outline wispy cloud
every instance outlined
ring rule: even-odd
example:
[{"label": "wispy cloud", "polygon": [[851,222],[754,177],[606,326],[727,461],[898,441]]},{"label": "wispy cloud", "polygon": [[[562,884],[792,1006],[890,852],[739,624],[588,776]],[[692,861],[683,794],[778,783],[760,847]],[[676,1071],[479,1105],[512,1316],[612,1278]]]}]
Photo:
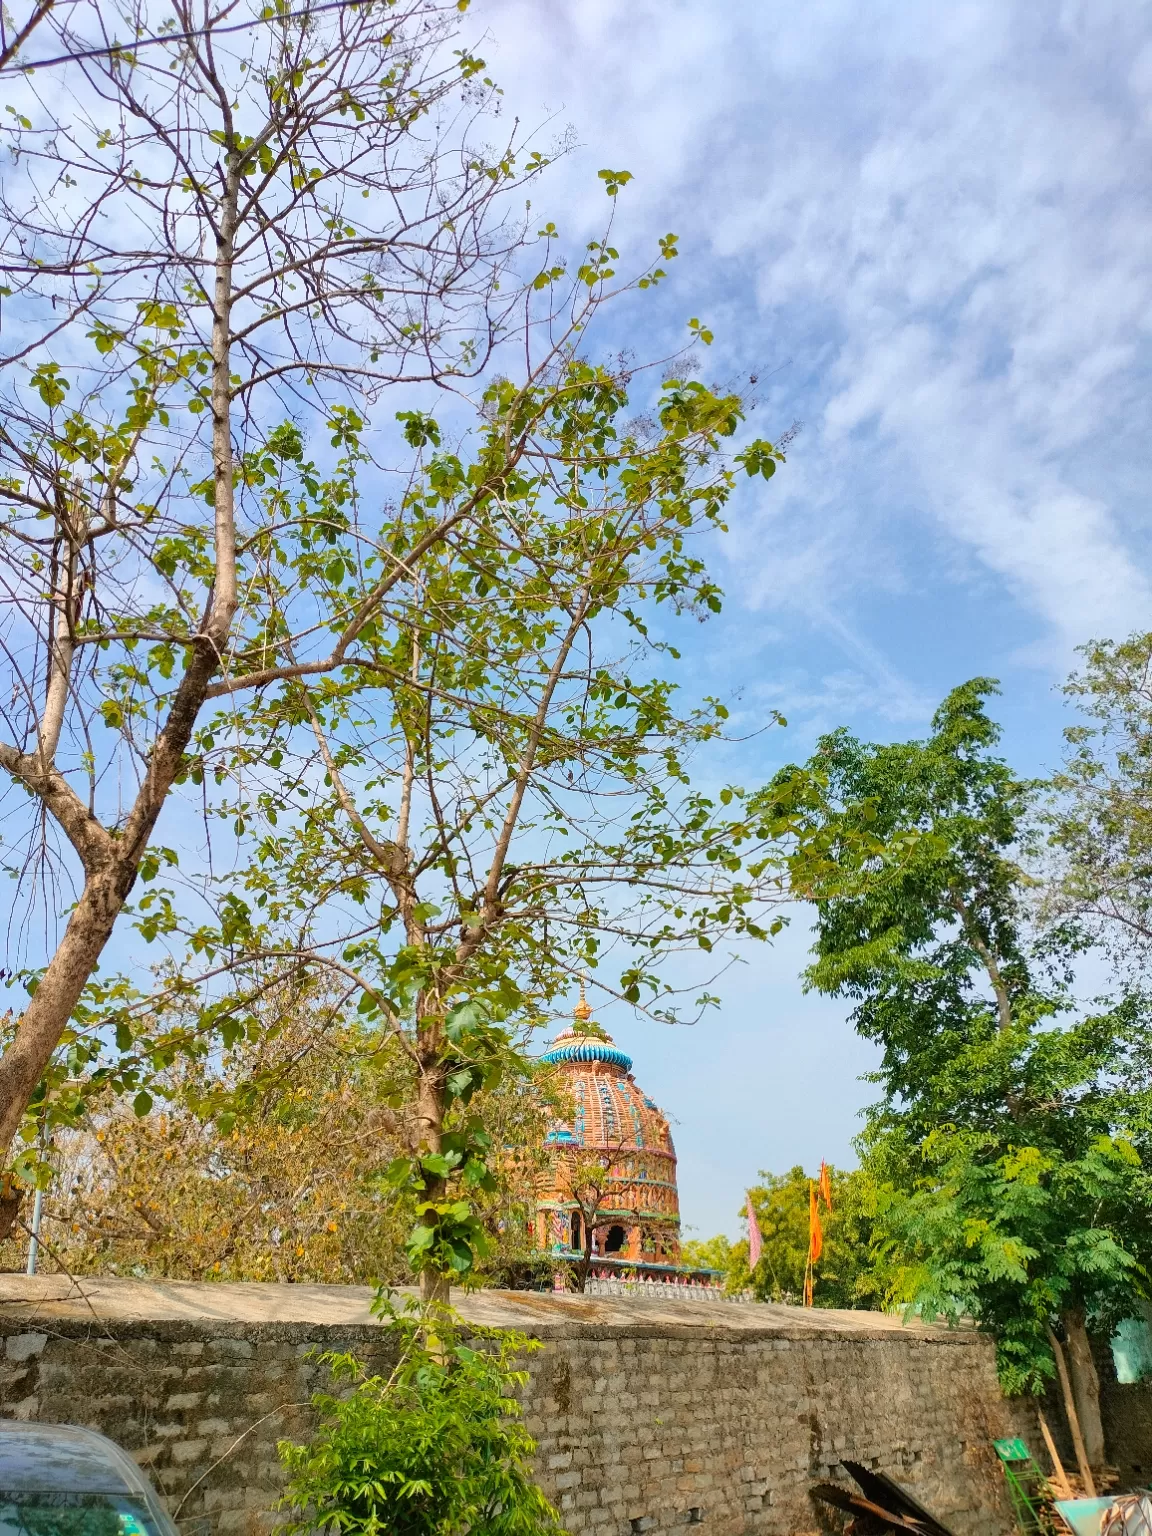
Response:
[{"label": "wispy cloud", "polygon": [[798,9],[743,0],[725,7],[590,0],[547,7],[507,0],[492,10],[500,73],[517,105],[547,101],[572,119],[589,151],[562,173],[565,205],[578,225],[600,216],[588,183],[592,164],[626,162],[639,177],[625,221],[650,232],[670,224],[683,231],[697,292],[710,303],[733,363],[792,360],[768,393],[777,417],[802,413],[808,425],[795,457],[807,472],[765,514],[776,524],[771,556],[755,571],[739,549],[749,600],[785,602],[818,582],[839,599],[860,582],[862,557],[886,583],[920,579],[917,564],[944,559],[944,579],[999,583],[999,599],[1033,616],[1036,652],[1062,663],[1069,646],[1093,631],[1128,629],[1152,614],[1148,577],[1134,540],[1147,515],[1116,477],[1116,456],[1145,456],[1152,229],[1152,48],[1146,42],[1148,5],[1033,6],[1026,0],[973,0],[927,13],[909,0],[869,6],[827,0]]}]

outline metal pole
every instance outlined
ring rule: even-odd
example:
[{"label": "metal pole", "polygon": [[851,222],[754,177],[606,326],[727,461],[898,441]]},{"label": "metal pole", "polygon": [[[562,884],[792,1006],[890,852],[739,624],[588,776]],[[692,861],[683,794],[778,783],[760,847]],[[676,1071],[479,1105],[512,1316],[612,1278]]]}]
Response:
[{"label": "metal pole", "polygon": [[30,1241],[26,1271],[28,1276],[36,1275],[39,1243],[39,1237],[42,1217],[44,1192],[39,1186],[35,1191]]}]

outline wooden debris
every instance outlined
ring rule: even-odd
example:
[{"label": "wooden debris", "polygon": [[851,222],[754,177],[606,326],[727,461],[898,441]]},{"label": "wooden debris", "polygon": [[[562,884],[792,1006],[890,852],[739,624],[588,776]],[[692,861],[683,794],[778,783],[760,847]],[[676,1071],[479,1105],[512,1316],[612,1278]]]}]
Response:
[{"label": "wooden debris", "polygon": [[818,1483],[809,1490],[813,1497],[853,1515],[855,1536],[881,1536],[885,1531],[910,1532],[914,1536],[954,1536],[950,1529],[936,1518],[907,1490],[883,1472],[873,1471],[852,1460],[842,1464],[863,1491],[859,1494],[839,1484]]}]

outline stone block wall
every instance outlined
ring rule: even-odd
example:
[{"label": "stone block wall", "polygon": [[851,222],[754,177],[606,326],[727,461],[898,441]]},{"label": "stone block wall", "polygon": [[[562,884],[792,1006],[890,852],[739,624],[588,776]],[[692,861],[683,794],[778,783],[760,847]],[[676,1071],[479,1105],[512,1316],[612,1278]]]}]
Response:
[{"label": "stone block wall", "polygon": [[760,1532],[791,1536],[823,1524],[807,1492],[814,1480],[848,1480],[840,1464],[845,1458],[884,1470],[908,1485],[961,1536],[1007,1529],[1000,1474],[990,1442],[1016,1425],[989,1377],[989,1360],[981,1344],[870,1339],[610,1338],[557,1340],[535,1365],[526,1405],[528,1428],[538,1443],[543,1480],[574,1532],[670,1532],[699,1523],[718,1533]]},{"label": "stone block wall", "polygon": [[[503,1321],[543,1338],[524,1397],[526,1424],[538,1443],[538,1474],[573,1536],[664,1536],[694,1525],[718,1536],[791,1536],[836,1528],[808,1498],[812,1481],[844,1478],[844,1457],[892,1472],[962,1536],[999,1536],[1011,1527],[991,1440],[1029,1428],[998,1395],[990,1344],[978,1336],[932,1329],[867,1326],[868,1314],[794,1314],[793,1309],[591,1301],[584,1298],[489,1298],[465,1307],[485,1322]],[[272,1524],[282,1476],[275,1442],[306,1437],[312,1421],[311,1394],[327,1382],[318,1351],[351,1349],[377,1370],[388,1364],[388,1337],[371,1322],[223,1318],[218,1304],[209,1317],[101,1316],[95,1306],[12,1306],[0,1286],[0,1416],[89,1424],[116,1438],[148,1468],[187,1536],[262,1536]]]}]

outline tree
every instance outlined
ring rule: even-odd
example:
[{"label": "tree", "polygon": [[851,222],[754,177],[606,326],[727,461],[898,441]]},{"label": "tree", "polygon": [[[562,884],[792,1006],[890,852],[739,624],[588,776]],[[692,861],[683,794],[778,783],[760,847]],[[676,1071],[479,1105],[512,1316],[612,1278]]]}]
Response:
[{"label": "tree", "polygon": [[[724,1237],[685,1246],[685,1261],[723,1270],[727,1289],[732,1292],[752,1291],[758,1301],[796,1304],[802,1298],[809,1243],[809,1194],[812,1180],[799,1164],[783,1175],[760,1172],[761,1182],[749,1190],[761,1235],[761,1256],[754,1272],[749,1272],[747,1238],[731,1245]],[[867,1308],[876,1306],[882,1298],[874,1275],[872,1244],[875,1191],[870,1175],[861,1170],[846,1172],[828,1167],[833,1210],[822,1210],[823,1251],[814,1282],[814,1306],[832,1308]]]},{"label": "tree", "polygon": [[[567,344],[486,389],[475,437],[451,452],[430,417],[410,424],[425,456],[400,509],[415,544],[502,475],[499,518],[459,520],[452,543],[427,549],[419,569],[395,588],[389,623],[362,632],[363,664],[353,672],[300,678],[233,721],[231,743],[215,758],[230,787],[215,813],[250,829],[257,856],[216,886],[219,919],[190,926],[164,892],[149,893],[159,924],[237,982],[239,998],[293,967],[324,969],[359,994],[360,1013],[411,1063],[420,1155],[396,1163],[392,1176],[422,1207],[409,1250],[431,1296],[471,1269],[483,1238],[470,1197],[493,1177],[480,1100],[501,1075],[527,1071],[520,1046],[579,972],[617,960],[608,993],[667,1019],[674,998],[655,967],[670,951],[708,951],[722,934],[768,937],[793,864],[802,774],[751,812],[736,788],[711,799],[690,788],[688,755],[721,735],[726,709],[713,699],[680,712],[664,666],[675,653],[661,631],[676,613],[707,616],[721,601],[693,541],[719,527],[738,472],[769,478],[781,455],[761,438],[737,449],[740,400],[673,377],[662,385],[651,416],[630,417],[628,386],[637,369],[593,364]],[[599,247],[575,278],[567,336],[585,338],[587,314],[617,255]]]},{"label": "tree", "polygon": [[[0,763],[12,782],[5,839],[10,868],[41,871],[54,909],[57,879],[77,890],[60,942],[25,958],[32,996],[0,1060],[0,1143],[7,1149],[137,881],[177,856],[152,844],[159,817],[172,791],[201,784],[205,733],[195,736],[205,705],[260,697],[287,678],[353,669],[397,582],[493,499],[508,467],[496,465],[413,543],[404,540],[385,499],[362,491],[366,410],[392,385],[451,384],[483,369],[521,297],[515,283],[500,287],[522,227],[501,217],[502,197],[545,164],[512,144],[488,152],[473,145],[494,89],[471,51],[450,51],[462,5],[447,0],[200,13],[178,0],[163,24],[139,3],[118,16],[126,36],[109,37],[106,10],[85,3],[36,13],[38,45],[57,55],[21,78],[21,105],[4,130],[14,164],[0,199],[8,349],[0,437],[5,697]],[[315,465],[308,443],[320,431],[336,451]]]},{"label": "tree", "polygon": [[[621,287],[651,288],[664,274],[657,264],[612,287],[618,254],[606,236],[568,270],[546,224],[541,268],[522,291],[499,287],[517,233],[487,221],[494,198],[544,162],[467,150],[449,170],[449,149],[467,137],[445,114],[461,89],[471,114],[483,64],[466,52],[443,68],[450,10],[416,0],[407,13],[374,5],[252,25],[239,58],[192,26],[78,63],[81,106],[101,92],[116,105],[116,126],[39,137],[40,124],[13,130],[29,174],[8,194],[19,305],[89,328],[99,368],[81,381],[53,359],[36,362],[30,408],[15,388],[11,546],[48,563],[52,593],[39,610],[54,698],[48,741],[31,709],[7,763],[87,859],[79,903],[0,1065],[0,1126],[34,1128],[69,1100],[62,1084],[84,1078],[131,1090],[146,1113],[150,1075],[213,1030],[227,1047],[265,989],[310,966],[341,977],[414,1072],[420,1157],[396,1160],[397,1187],[424,1201],[411,1252],[433,1287],[471,1268],[484,1235],[469,1192],[490,1193],[489,1136],[470,1104],[505,1072],[525,1072],[510,1022],[529,1032],[574,973],[614,943],[622,954],[617,996],[659,998],[658,957],[732,933],[765,934],[764,915],[783,897],[795,823],[783,793],[752,815],[730,788],[717,807],[687,784],[687,755],[720,732],[724,709],[714,700],[678,715],[660,665],[672,647],[649,627],[670,610],[706,615],[720,603],[692,539],[719,527],[738,472],[769,479],[782,455],[762,438],[737,447],[741,402],[679,376],[642,395],[650,414],[629,417],[629,388],[646,370],[592,361],[589,327],[603,301]],[[476,394],[477,426],[456,440],[413,399],[399,415],[405,444],[395,502],[380,506],[383,469],[369,456],[366,409],[387,385],[422,378],[463,390],[509,327],[518,315],[517,379],[486,372]],[[93,970],[138,873],[147,887],[129,915],[145,939],[186,940],[207,965],[154,1001]],[[181,871],[175,848],[147,848],[165,797],[181,785],[202,794],[209,830],[228,839],[234,877]],[[206,987],[195,1028],[149,1034],[196,982]],[[66,219],[41,186],[40,159],[74,181]],[[333,452],[283,416],[300,398]],[[159,232],[142,256],[121,208]],[[131,535],[132,555],[120,569],[92,562]],[[129,763],[142,774],[128,808],[114,797]],[[41,512],[55,531],[45,552],[29,543]],[[55,727],[67,715],[76,749],[60,759]],[[630,177],[600,172],[611,200]],[[34,699],[32,652],[20,692]]]},{"label": "tree", "polygon": [[521,1409],[513,1393],[529,1379],[516,1360],[541,1345],[518,1333],[462,1324],[447,1308],[424,1312],[384,1304],[376,1307],[387,1319],[400,1356],[389,1376],[368,1376],[352,1355],[324,1356],[338,1383],[352,1383],[341,1395],[321,1394],[315,1399],[322,1418],[314,1441],[304,1446],[282,1441],[278,1450],[290,1476],[284,1502],[292,1514],[282,1528],[296,1536],[322,1529],[357,1536],[386,1531],[397,1536],[443,1536],[484,1532],[496,1536],[563,1536],[558,1515],[532,1478],[531,1458],[536,1446],[519,1420]]},{"label": "tree", "polygon": [[879,1184],[877,1225],[889,1295],[931,1314],[970,1315],[995,1335],[1002,1382],[1009,1391],[1041,1391],[1054,1372],[1051,1329],[1061,1328],[1081,1373],[1077,1396],[1093,1420],[1083,1425],[1093,1459],[1104,1456],[1086,1323],[1108,1327],[1144,1283],[1152,1194],[1149,1182],[1147,1009],[1138,994],[1085,1011],[1076,1004],[1072,972],[1082,941],[1066,927],[1036,937],[1027,926],[1027,882],[1017,858],[1035,791],[994,754],[999,731],[984,709],[994,684],[979,678],[951,692],[936,713],[928,739],[870,746],[841,731],[823,740],[811,767],[825,775],[835,812],[824,825],[829,837],[866,824],[891,853],[863,860],[844,849],[839,876],[816,888],[817,938],[807,984],[853,1001],[855,1027],[884,1048],[876,1078],[883,1090],[862,1139],[866,1167]]},{"label": "tree", "polygon": [[712,1270],[724,1276],[726,1291],[736,1293],[747,1287],[746,1243],[743,1248],[743,1260],[737,1254],[740,1244],[733,1245],[726,1235],[721,1234],[709,1239],[688,1239],[682,1244],[681,1257],[683,1264],[691,1268]]},{"label": "tree", "polygon": [[[376,1050],[379,1040],[323,975],[303,976],[299,988],[286,987],[262,1000],[258,1027],[223,1051],[182,1051],[166,1074],[151,1083],[159,1104],[143,1117],[119,1094],[89,1097],[79,1126],[57,1132],[48,1160],[53,1173],[44,1208],[44,1267],[75,1273],[144,1274],[192,1280],[408,1284],[413,1279],[403,1246],[414,1215],[412,1205],[383,1184],[382,1169],[414,1146],[410,1072],[404,1056]],[[499,1147],[516,1147],[517,1156],[498,1160],[495,1185],[477,1212],[490,1238],[494,1268],[507,1270],[526,1259],[536,1171],[542,1160],[547,1109],[530,1084],[508,1084],[494,1093],[486,1118]],[[9,1267],[19,1267],[21,1256],[12,1242]]]},{"label": "tree", "polygon": [[[156,1112],[140,1118],[119,1095],[104,1109],[93,1104],[83,1125],[60,1135],[57,1165],[45,1199],[46,1269],[200,1280],[348,1283],[408,1282],[403,1250],[407,1213],[379,1189],[380,1158],[404,1145],[387,1099],[397,1096],[385,1073],[375,1073],[355,1039],[333,1031],[315,1057],[273,1088],[270,1083],[225,1132],[200,1099],[201,1094],[229,1096],[237,1075],[254,1067],[249,1051],[230,1052],[218,1079],[203,1073],[201,1063],[180,1059],[168,1085],[171,1097]],[[280,1053],[264,1047],[265,1066]]]},{"label": "tree", "polygon": [[1152,633],[1136,634],[1123,643],[1095,642],[1082,648],[1086,666],[1066,684],[1065,695],[1077,702],[1092,723],[1075,725],[1065,731],[1068,748],[1062,769],[1052,777],[1054,796],[1045,817],[1056,864],[1044,900],[1049,917],[1075,916],[1116,953],[1128,955],[1139,968],[1152,942]]},{"label": "tree", "polygon": [[599,1150],[576,1148],[564,1155],[553,1178],[557,1192],[579,1221],[580,1239],[571,1245],[580,1249],[582,1257],[566,1276],[571,1289],[580,1294],[586,1293],[594,1258],[603,1252],[602,1242],[612,1227],[623,1222],[633,1225],[639,1221],[639,1211],[615,1207],[621,1182],[620,1159],[626,1144],[622,1141],[612,1148]]}]

